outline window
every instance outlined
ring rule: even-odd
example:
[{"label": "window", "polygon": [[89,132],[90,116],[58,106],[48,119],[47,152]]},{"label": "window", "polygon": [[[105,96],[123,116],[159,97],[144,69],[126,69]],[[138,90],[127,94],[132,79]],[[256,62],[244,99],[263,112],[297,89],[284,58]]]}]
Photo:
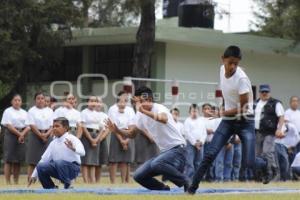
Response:
[{"label": "window", "polygon": [[99,73],[104,74],[110,79],[121,79],[125,76],[132,76],[133,60],[134,44],[120,44],[118,45],[106,45],[96,46],[95,49],[95,63],[93,71],[93,73]]},{"label": "window", "polygon": [[37,63],[38,67],[32,67],[29,69],[28,78],[28,82],[48,82],[60,80],[75,81],[77,80],[77,78],[82,72],[81,65],[82,67],[82,48],[80,47],[65,47],[62,52],[61,52],[63,56],[61,61],[56,63],[54,62],[50,64],[46,60],[40,63]]}]

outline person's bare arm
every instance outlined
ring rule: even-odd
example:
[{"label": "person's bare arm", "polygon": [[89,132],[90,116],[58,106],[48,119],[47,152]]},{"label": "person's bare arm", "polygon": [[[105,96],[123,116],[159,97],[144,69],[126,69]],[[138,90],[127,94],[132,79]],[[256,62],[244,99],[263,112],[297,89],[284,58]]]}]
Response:
[{"label": "person's bare arm", "polygon": [[44,139],[43,135],[38,129],[35,125],[30,125],[30,127],[33,133],[37,135],[40,139],[44,141]]},{"label": "person's bare arm", "polygon": [[249,100],[249,93],[247,93],[239,95],[239,108],[235,108],[233,109],[227,110],[222,113],[224,117],[228,116],[228,117],[237,115],[238,114],[245,114],[247,112],[248,108],[249,104],[248,106]]},{"label": "person's bare arm", "polygon": [[153,137],[147,132],[147,131],[143,130],[141,131],[144,136],[152,143],[154,143]]},{"label": "person's bare arm", "polygon": [[135,102],[136,108],[138,111],[157,121],[161,123],[166,124],[168,120],[167,114],[165,113],[156,113],[146,110],[142,107],[141,103],[137,97],[133,97],[132,101],[133,100]]},{"label": "person's bare arm", "polygon": [[105,129],[101,130],[101,131],[98,135],[96,139],[98,141],[96,142],[100,142],[99,143],[107,137],[110,132],[110,130],[108,129]]},{"label": "person's bare arm", "polygon": [[137,127],[133,125],[129,126],[128,129],[120,129],[109,119],[108,118],[105,122],[106,126],[106,128],[110,130],[112,133],[119,134],[121,136],[130,138],[134,138],[136,136],[137,132]]},{"label": "person's bare arm", "polygon": [[89,132],[86,127],[82,127],[83,132],[82,132],[84,136],[88,139],[91,144],[93,144],[94,140]]},{"label": "person's bare arm", "polygon": [[10,132],[17,136],[18,137],[20,137],[22,135],[21,132],[18,131],[15,127],[10,124],[6,124],[6,126]]},{"label": "person's bare arm", "polygon": [[83,127],[81,123],[77,123],[77,124],[76,128],[77,126],[76,137],[80,139],[82,137],[83,133]]},{"label": "person's bare arm", "polygon": [[139,111],[144,114],[158,122],[165,124],[168,122],[168,118],[166,113],[155,113],[141,108]]},{"label": "person's bare arm", "polygon": [[279,119],[277,129],[275,133],[275,136],[279,138],[283,138],[285,134],[284,133],[282,130],[282,128],[285,122],[284,116],[280,116]]}]

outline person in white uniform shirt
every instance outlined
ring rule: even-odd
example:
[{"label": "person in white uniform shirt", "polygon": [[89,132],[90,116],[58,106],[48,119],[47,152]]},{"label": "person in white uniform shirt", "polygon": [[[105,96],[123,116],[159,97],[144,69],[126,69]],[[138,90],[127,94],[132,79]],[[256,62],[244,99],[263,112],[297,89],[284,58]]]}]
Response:
[{"label": "person in white uniform shirt", "polygon": [[207,132],[204,120],[203,119],[199,117],[199,108],[197,104],[192,104],[189,109],[189,114],[190,116],[185,120],[184,125],[184,130],[187,142],[187,156],[186,171],[186,175],[190,178],[192,178],[201,161],[203,156],[204,144],[207,136]]},{"label": "person in white uniform shirt", "polygon": [[174,109],[170,109],[172,110],[170,111],[176,124],[177,129],[178,129],[183,136],[184,137],[185,137],[184,128],[184,124],[179,120],[180,116],[180,110],[177,108],[172,108]]},{"label": "person in white uniform shirt", "polygon": [[[133,163],[134,147],[133,140],[122,136],[117,134],[112,134],[110,140],[109,162],[110,182],[115,183],[116,172],[117,170],[117,166],[119,166],[121,174],[121,179],[122,183],[128,183],[130,174],[130,163]],[[119,129],[128,129],[128,126],[135,116],[135,112],[132,108],[128,106],[128,94],[124,91],[120,91],[117,95],[117,102],[109,109],[108,114],[109,118],[116,124]]]},{"label": "person in white uniform shirt", "polygon": [[26,155],[26,161],[28,165],[28,180],[31,176],[33,170],[43,154],[52,138],[51,133],[52,133],[53,117],[53,112],[50,108],[45,106],[45,95],[41,92],[36,93],[34,98],[35,100],[35,105],[28,112],[28,117],[25,123],[30,126],[31,130],[28,137],[28,141]]},{"label": "person in white uniform shirt", "polygon": [[[298,96],[292,96],[290,99],[290,108],[285,111],[285,120],[287,120],[289,122],[294,124],[299,132],[299,136],[300,134],[300,111],[299,109],[300,101]],[[296,155],[299,151],[300,153],[300,142],[299,142],[295,149],[295,153]]]},{"label": "person in white uniform shirt", "polygon": [[81,138],[82,133],[81,120],[81,115],[79,111],[75,109],[75,96],[72,94],[68,94],[65,99],[64,103],[62,104],[65,105],[58,108],[54,111],[54,118],[63,117],[67,118],[68,119],[70,128],[69,133],[70,133],[78,137],[79,138]]},{"label": "person in white uniform shirt", "polygon": [[81,140],[84,146],[86,153],[82,158],[82,173],[83,179],[85,183],[96,183],[96,167],[99,166],[99,149],[100,145],[99,144],[102,139],[102,135],[105,134],[104,124],[104,120],[108,118],[106,114],[102,112],[98,112],[96,109],[99,102],[97,96],[90,96],[88,102],[88,108],[82,110],[81,115],[82,124],[83,130],[83,134]]},{"label": "person in white uniform shirt", "polygon": [[245,171],[247,168],[258,169],[264,169],[265,174],[264,178],[266,183],[268,182],[265,168],[267,164],[265,160],[261,159],[255,158],[255,133],[253,115],[253,94],[250,80],[247,75],[239,65],[242,58],[242,54],[239,47],[233,45],[228,47],[227,47],[222,56],[222,60],[223,64],[220,68],[220,86],[224,100],[225,108],[221,115],[222,116],[222,120],[219,126],[215,132],[211,144],[193,178],[192,184],[187,191],[190,194],[195,194],[200,182],[220,151],[224,146],[232,135],[238,134],[242,142],[242,164],[241,171]]},{"label": "person in white uniform shirt", "polygon": [[[108,165],[108,150],[107,137],[110,133],[109,129],[107,129],[106,130],[105,125],[103,120],[100,124],[100,137],[98,142],[99,144],[99,163],[95,170],[95,177],[96,183],[99,183],[100,181],[101,176],[102,172],[102,166],[104,165]],[[98,101],[95,109],[102,117],[103,115],[102,119],[108,118],[108,117],[103,111],[103,102],[101,97],[97,97]]]},{"label": "person in white uniform shirt", "polygon": [[285,134],[281,136],[276,136],[275,143],[276,144],[275,148],[278,160],[279,171],[280,173],[280,180],[285,181],[289,179],[290,177],[290,169],[289,154],[290,150],[294,148],[298,143],[300,141],[300,137],[298,133],[298,131],[295,125],[289,122],[286,122],[281,131]]},{"label": "person in white uniform shirt", "polygon": [[183,172],[186,159],[186,147],[185,149],[186,142],[185,140],[176,127],[174,120],[168,109],[164,106],[153,102],[153,93],[151,89],[145,86],[142,86],[135,91],[133,100],[137,109],[137,113],[128,130],[120,129],[110,120],[107,121],[107,126],[113,133],[132,138],[137,134],[137,129],[144,130],[148,132],[153,138],[153,139],[158,146],[161,153],[157,156],[147,161],[134,172],[134,180],[146,188],[152,190],[169,190],[171,188],[153,177],[160,175],[165,176],[166,179],[169,180],[179,187],[187,187],[189,183],[189,179]]},{"label": "person in white uniform shirt", "polygon": [[11,101],[11,107],[7,108],[4,112],[2,117],[1,124],[4,128],[3,129],[4,138],[3,145],[3,159],[5,163],[4,166],[4,172],[6,183],[8,184],[12,183],[10,181],[11,174],[13,174],[14,182],[16,184],[18,184],[20,169],[21,162],[25,161],[25,138],[30,129],[28,125],[24,124],[27,118],[27,112],[21,108],[22,104],[22,99],[19,94],[15,94]]},{"label": "person in white uniform shirt", "polygon": [[278,166],[276,162],[275,143],[275,138],[283,136],[282,128],[284,124],[284,109],[280,101],[276,99],[271,97],[271,90],[269,85],[265,84],[259,86],[259,98],[256,102],[255,107],[255,118],[256,140],[256,155],[262,157],[268,161],[268,172],[272,177],[276,176],[278,170]]},{"label": "person in white uniform shirt", "polygon": [[38,178],[42,185],[44,189],[54,189],[58,188],[54,183],[51,178],[59,179],[64,185],[64,189],[70,189],[71,181],[77,177],[80,171],[80,165],[81,161],[80,156],[85,156],[85,151],[83,146],[80,140],[72,134],[68,133],[69,127],[69,123],[67,119],[63,117],[58,117],[60,118],[55,119],[53,125],[53,133],[55,137],[46,150],[42,156],[35,169],[30,179],[28,187],[35,182]]}]

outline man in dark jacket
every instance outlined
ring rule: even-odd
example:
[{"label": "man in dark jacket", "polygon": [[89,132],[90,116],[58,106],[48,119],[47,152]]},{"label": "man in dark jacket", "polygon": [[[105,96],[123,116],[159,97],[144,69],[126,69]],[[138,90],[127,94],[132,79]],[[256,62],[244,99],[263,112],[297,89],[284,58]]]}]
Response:
[{"label": "man in dark jacket", "polygon": [[256,102],[255,107],[255,118],[256,140],[256,155],[264,158],[268,163],[268,176],[270,180],[276,176],[276,172],[278,168],[275,157],[275,137],[280,138],[284,137],[284,133],[282,131],[282,127],[284,124],[284,109],[280,101],[271,97],[271,90],[269,85],[263,84],[265,85],[260,85],[259,89],[260,97]]}]

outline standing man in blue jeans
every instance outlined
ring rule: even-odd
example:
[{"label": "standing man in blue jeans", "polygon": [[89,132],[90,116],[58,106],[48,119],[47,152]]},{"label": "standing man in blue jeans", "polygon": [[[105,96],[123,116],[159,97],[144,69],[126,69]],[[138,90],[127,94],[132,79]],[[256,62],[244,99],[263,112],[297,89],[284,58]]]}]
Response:
[{"label": "standing man in blue jeans", "polygon": [[[242,142],[242,164],[241,171],[246,170],[248,168],[254,168],[256,163],[255,152],[255,133],[253,115],[253,95],[251,83],[248,77],[241,67],[238,66],[242,56],[240,48],[236,46],[229,46],[225,51],[222,57],[223,64],[220,70],[220,85],[221,87],[225,105],[225,109],[222,114],[223,118],[219,126],[214,135],[213,139],[209,148],[204,156],[203,160],[194,176],[193,181],[187,192],[190,194],[194,194],[198,188],[198,186],[203,177],[220,151],[232,135],[238,134]],[[266,172],[267,161],[258,158],[256,168],[263,168],[265,173]],[[269,182],[269,180],[265,179],[265,183]],[[263,175],[267,178],[267,173]]]},{"label": "standing man in blue jeans", "polygon": [[60,117],[55,119],[53,125],[53,133],[55,137],[51,142],[44,153],[41,159],[37,165],[29,181],[29,186],[36,181],[38,177],[44,189],[53,189],[58,188],[51,179],[51,177],[55,178],[59,180],[64,184],[64,188],[67,189],[71,186],[71,181],[77,177],[80,171],[80,167],[81,161],[80,156],[85,156],[85,151],[83,146],[80,140],[75,136],[69,133],[68,134],[69,126],[69,122],[65,117]]},{"label": "standing man in blue jeans", "polygon": [[143,86],[135,91],[135,95],[132,100],[135,104],[137,112],[135,118],[127,130],[118,128],[109,118],[106,122],[106,126],[114,133],[123,136],[133,138],[137,134],[139,129],[150,134],[159,148],[161,153],[157,156],[149,160],[139,167],[134,174],[134,180],[149,190],[169,190],[171,188],[153,177],[161,175],[166,179],[169,180],[179,187],[187,188],[190,180],[183,173],[186,160],[186,142],[182,135],[176,127],[175,121],[168,109],[164,106],[153,102],[153,94],[150,88]]}]

